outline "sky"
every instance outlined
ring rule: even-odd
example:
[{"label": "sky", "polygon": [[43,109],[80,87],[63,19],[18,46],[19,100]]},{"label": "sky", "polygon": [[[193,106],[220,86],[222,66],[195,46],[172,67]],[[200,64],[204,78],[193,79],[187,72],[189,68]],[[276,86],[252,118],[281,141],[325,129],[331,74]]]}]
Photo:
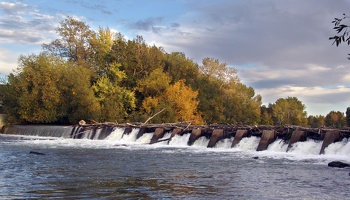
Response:
[{"label": "sky", "polygon": [[[132,39],[140,34],[149,45],[162,46],[166,52],[184,52],[187,57],[200,64],[205,57],[215,58],[229,67],[234,67],[238,69],[238,75],[242,83],[254,88],[256,94],[260,94],[264,105],[275,103],[278,98],[296,97],[305,105],[308,115],[327,115],[331,110],[345,112],[350,105],[350,62],[347,58],[350,51],[350,46],[344,44],[337,47],[328,38],[336,34],[332,22],[336,17],[341,18],[343,13],[350,12],[350,0],[203,0],[43,0],[0,1],[0,75],[2,79],[17,68],[17,61],[20,55],[28,55],[42,51],[41,45],[58,38],[55,29],[68,15],[84,22],[97,32],[99,27],[107,28],[120,33],[127,39]],[[350,25],[350,18],[346,23]]]}]

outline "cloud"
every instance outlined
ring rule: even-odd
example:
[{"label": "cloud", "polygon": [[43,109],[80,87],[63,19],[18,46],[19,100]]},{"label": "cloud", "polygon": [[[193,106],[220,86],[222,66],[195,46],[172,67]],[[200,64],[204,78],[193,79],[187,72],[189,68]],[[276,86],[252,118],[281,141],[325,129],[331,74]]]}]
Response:
[{"label": "cloud", "polygon": [[2,48],[0,48],[0,74],[7,74],[11,73],[13,68],[16,66],[16,62],[17,58],[12,52],[6,49]]},{"label": "cloud", "polygon": [[130,23],[128,26],[129,28],[141,31],[151,31],[156,34],[160,33],[162,29],[160,26],[158,26],[156,25],[162,21],[162,17],[150,17],[148,18],[143,20],[139,20],[135,22]]},{"label": "cloud", "polygon": [[[100,12],[107,15],[113,15],[113,12],[109,10],[110,9],[106,6],[110,4],[110,1],[106,0],[108,1],[98,0],[100,1],[87,1],[69,0],[63,0],[69,4],[75,4],[82,7],[83,8],[90,10],[88,11],[96,12]],[[115,9],[114,12],[116,12]]]},{"label": "cloud", "polygon": [[0,43],[12,43],[33,44],[41,44],[48,41],[51,38],[55,36],[55,28],[57,24],[57,18],[53,16],[49,15],[41,14],[39,10],[32,6],[29,6],[25,4],[16,2],[16,3],[1,2],[0,7],[1,10],[7,14],[5,15],[0,15]]},{"label": "cloud", "polygon": [[7,14],[10,15],[18,14],[22,13],[28,9],[28,5],[18,2],[14,3],[6,2],[0,2],[0,7],[1,11],[2,11]]}]

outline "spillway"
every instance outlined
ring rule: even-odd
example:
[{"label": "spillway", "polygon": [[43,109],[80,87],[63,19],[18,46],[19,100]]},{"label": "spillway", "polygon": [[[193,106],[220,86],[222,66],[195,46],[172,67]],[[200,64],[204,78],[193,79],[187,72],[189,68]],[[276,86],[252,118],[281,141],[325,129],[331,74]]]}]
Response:
[{"label": "spillway", "polygon": [[274,149],[291,152],[300,150],[304,145],[309,143],[314,145],[313,150],[320,154],[324,154],[331,150],[327,147],[336,145],[349,146],[347,142],[350,134],[350,129],[310,129],[296,126],[276,127],[254,126],[254,127],[214,126],[186,126],[164,125],[151,125],[143,126],[131,124],[126,124],[120,125],[103,123],[105,124],[76,125],[74,126],[56,126],[34,125],[16,125],[6,126],[1,130],[1,134],[48,137],[58,137],[76,139],[101,140],[116,141],[120,143],[136,143],[153,145],[157,144],[175,146],[204,146],[210,148],[216,148],[220,147],[250,150],[262,151]]}]

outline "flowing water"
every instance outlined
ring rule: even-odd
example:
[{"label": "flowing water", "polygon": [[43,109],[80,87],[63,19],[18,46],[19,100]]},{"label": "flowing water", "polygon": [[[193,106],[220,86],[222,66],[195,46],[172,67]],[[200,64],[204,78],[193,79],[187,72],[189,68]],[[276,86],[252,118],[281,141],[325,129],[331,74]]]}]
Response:
[{"label": "flowing water", "polygon": [[[51,198],[72,199],[260,199],[348,199],[350,184],[350,168],[331,168],[327,166],[328,162],[338,160],[350,163],[350,143],[346,140],[332,144],[327,148],[324,155],[317,155],[323,143],[311,140],[296,143],[290,151],[286,153],[287,145],[278,140],[271,144],[266,151],[255,152],[259,142],[259,138],[253,137],[245,138],[234,148],[230,148],[233,139],[226,139],[218,142],[215,148],[206,148],[209,140],[204,137],[200,138],[191,146],[187,146],[189,134],[174,137],[169,144],[165,141],[151,145],[147,144],[153,135],[149,133],[136,140],[137,129],[122,137],[123,130],[117,127],[109,137],[104,140],[72,139],[61,137],[48,137],[9,135],[0,135],[0,199],[47,199]],[[32,152],[43,153],[46,155],[36,154]],[[170,133],[163,137],[170,137]]]}]

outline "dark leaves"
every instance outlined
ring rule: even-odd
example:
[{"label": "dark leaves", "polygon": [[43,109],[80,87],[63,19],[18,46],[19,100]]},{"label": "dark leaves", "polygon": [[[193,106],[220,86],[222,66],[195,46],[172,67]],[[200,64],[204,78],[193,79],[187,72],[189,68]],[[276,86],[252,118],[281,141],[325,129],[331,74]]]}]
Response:
[{"label": "dark leaves", "polygon": [[[337,46],[342,43],[345,42],[349,45],[350,45],[350,32],[348,29],[349,26],[345,24],[344,24],[343,20],[347,19],[349,17],[344,13],[342,18],[334,18],[334,21],[331,22],[334,24],[334,28],[332,29],[336,30],[336,31],[338,35],[332,36],[334,37],[329,37],[329,40],[333,40],[332,46],[334,43]],[[350,59],[350,57],[348,57],[349,61]],[[350,56],[350,54],[348,54],[349,56]]]}]

